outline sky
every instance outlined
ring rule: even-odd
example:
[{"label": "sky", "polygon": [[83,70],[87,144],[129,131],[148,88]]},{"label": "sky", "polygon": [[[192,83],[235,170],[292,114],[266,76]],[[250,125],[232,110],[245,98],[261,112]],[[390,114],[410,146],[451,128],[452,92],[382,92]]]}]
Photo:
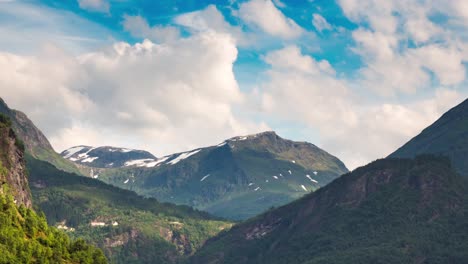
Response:
[{"label": "sky", "polygon": [[229,0],[55,0],[33,1],[0,0],[0,95],[11,107],[25,112],[45,134],[58,152],[75,145],[114,146],[148,150],[158,156],[217,144],[230,137],[274,130],[281,136],[293,140],[311,142],[341,159],[351,169],[388,155],[433,122],[449,109],[467,98],[468,24],[468,2],[464,0],[247,0],[243,1]]}]

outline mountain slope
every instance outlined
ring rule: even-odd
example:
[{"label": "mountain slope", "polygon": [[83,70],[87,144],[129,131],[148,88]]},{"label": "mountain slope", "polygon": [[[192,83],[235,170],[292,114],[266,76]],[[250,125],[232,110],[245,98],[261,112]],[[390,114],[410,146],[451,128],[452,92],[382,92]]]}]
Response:
[{"label": "mountain slope", "polygon": [[463,102],[446,113],[434,123],[422,131],[422,132],[396,151],[389,156],[391,157],[414,157],[422,153],[441,155],[449,157],[457,171],[463,175],[468,177],[468,99]]},{"label": "mountain slope", "polygon": [[430,156],[422,156],[414,160],[404,159],[393,159],[379,160],[343,176],[315,192],[297,201],[249,220],[208,241],[202,249],[191,259],[191,263],[368,263],[468,263],[468,208],[467,185],[465,179],[455,173],[447,160]]},{"label": "mountain slope", "polygon": [[24,143],[27,154],[28,153],[36,158],[49,162],[58,168],[69,172],[80,173],[77,167],[71,162],[63,158],[57,153],[56,153],[47,139],[44,135],[25,114],[19,111],[11,109],[8,106],[2,98],[0,98],[0,113],[1,113],[9,117],[12,122],[13,129],[18,136]]},{"label": "mountain slope", "polygon": [[203,212],[196,211],[186,206],[178,206],[171,204],[160,203],[154,199],[145,199],[130,191],[111,186],[97,180],[60,171],[50,164],[28,157],[29,178],[35,203],[45,214],[49,223],[67,231],[70,236],[76,238],[80,237],[103,249],[112,263],[175,263],[179,260],[194,253],[209,238],[223,230],[231,227],[232,223],[217,219]]},{"label": "mountain slope", "polygon": [[76,146],[63,151],[60,155],[65,158],[78,164],[96,168],[117,168],[135,165],[142,163],[154,162],[157,158],[147,151],[113,147],[107,146],[102,147],[80,146]]},{"label": "mountain slope", "polygon": [[192,206],[219,216],[234,219],[246,219],[264,211],[273,206],[279,206],[298,198],[326,184],[347,171],[343,163],[333,156],[312,144],[304,142],[296,142],[284,139],[272,132],[265,132],[259,134],[228,139],[219,145],[166,156],[155,160],[140,160],[128,161],[128,167],[109,169],[105,168],[93,169],[93,173],[99,175],[98,179],[119,187],[129,189],[148,197],[154,197],[159,200]]},{"label": "mountain slope", "polygon": [[101,251],[87,244],[82,240],[71,241],[64,233],[48,226],[44,217],[36,214],[31,208],[31,196],[25,171],[23,143],[17,139],[12,127],[11,122],[8,117],[0,113],[0,232],[0,263],[94,263],[99,264],[108,262]]}]

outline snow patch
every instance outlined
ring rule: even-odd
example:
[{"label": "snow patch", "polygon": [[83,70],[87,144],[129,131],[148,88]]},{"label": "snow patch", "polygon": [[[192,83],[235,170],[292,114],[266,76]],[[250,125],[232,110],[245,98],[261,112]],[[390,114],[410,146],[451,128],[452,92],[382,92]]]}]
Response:
[{"label": "snow patch", "polygon": [[319,173],[316,171],[313,172],[315,176],[316,175]]},{"label": "snow patch", "polygon": [[288,170],[288,172],[291,176],[292,175],[292,171],[290,170]]},{"label": "snow patch", "polygon": [[254,183],[249,183],[248,186],[252,186],[253,184]]},{"label": "snow patch", "polygon": [[80,161],[83,163],[90,163],[99,158],[100,157],[89,157]]},{"label": "snow patch", "polygon": [[124,180],[124,184],[126,184],[130,181],[129,180],[128,178],[125,182]]},{"label": "snow patch", "polygon": [[257,191],[261,189],[262,188],[258,187],[253,190],[256,191]]},{"label": "snow patch", "polygon": [[295,164],[297,162],[295,160],[291,160],[293,161],[291,162]]},{"label": "snow patch", "polygon": [[175,165],[176,164],[182,160],[183,160],[201,151],[201,149],[199,149],[197,150],[180,154],[179,155],[178,157],[168,162],[167,164]]},{"label": "snow patch", "polygon": [[265,180],[266,183],[270,182],[268,181],[270,180]]},{"label": "snow patch", "polygon": [[306,175],[306,177],[312,182],[317,183],[319,182],[315,180],[313,179],[312,179],[310,175]]},{"label": "snow patch", "polygon": [[150,162],[145,165],[147,167],[154,167],[158,165],[159,165],[164,162],[171,157],[169,156],[165,157],[164,157],[153,162]]},{"label": "snow patch", "polygon": [[70,158],[72,156],[78,152],[84,149],[86,147],[80,146],[78,147],[73,147],[65,151],[66,153],[67,154],[63,157],[66,159]]},{"label": "snow patch", "polygon": [[274,179],[278,179],[278,177],[276,176],[272,176]]},{"label": "snow patch", "polygon": [[141,167],[141,166],[145,166],[147,162],[152,161],[154,161],[154,159],[139,159],[137,160],[131,160],[124,163],[125,168],[126,167],[131,166],[136,166],[134,165]]},{"label": "snow patch", "polygon": [[203,181],[211,175],[209,174],[205,175],[200,181],[201,183]]},{"label": "snow patch", "polygon": [[308,191],[306,187],[303,185],[301,185],[301,187],[304,191]]},{"label": "snow patch", "polygon": [[120,148],[120,152],[125,153],[130,152],[135,150],[131,149],[122,148],[121,150]]}]

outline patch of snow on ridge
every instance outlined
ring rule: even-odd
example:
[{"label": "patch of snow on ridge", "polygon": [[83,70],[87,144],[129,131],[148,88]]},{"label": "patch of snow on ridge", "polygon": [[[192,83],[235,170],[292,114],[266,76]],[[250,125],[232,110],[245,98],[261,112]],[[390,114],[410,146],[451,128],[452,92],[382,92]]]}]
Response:
[{"label": "patch of snow on ridge", "polygon": [[144,165],[146,167],[151,168],[149,167],[154,167],[158,165],[159,165],[164,162],[172,156],[166,156],[168,157],[164,157],[155,161],[149,162]]},{"label": "patch of snow on ridge", "polygon": [[154,161],[154,159],[140,159],[136,160],[131,160],[124,163],[125,168],[126,167],[129,166],[136,166],[134,165],[141,167],[141,166],[145,166],[149,161]]},{"label": "patch of snow on ridge", "polygon": [[274,179],[278,179],[278,177],[276,176],[272,176]]},{"label": "patch of snow on ridge", "polygon": [[306,187],[303,185],[301,185],[301,186],[304,191],[308,191]]},{"label": "patch of snow on ridge", "polygon": [[197,149],[199,150],[190,151],[192,152],[186,152],[181,154],[180,153],[178,157],[172,160],[167,163],[168,164],[174,165],[180,161],[185,159],[201,151],[201,149]]},{"label": "patch of snow on ridge", "polygon": [[296,163],[296,161],[294,160],[292,160],[292,163]]},{"label": "patch of snow on ridge", "polygon": [[316,171],[313,172],[315,176],[316,175],[319,173]]},{"label": "patch of snow on ridge", "polygon": [[126,184],[130,181],[129,180],[128,178],[125,182],[124,180],[124,184]]},{"label": "patch of snow on ridge", "polygon": [[63,157],[66,159],[68,159],[75,154],[80,151],[84,149],[86,147],[80,146],[78,147],[73,147],[65,151],[66,153],[67,154]]},{"label": "patch of snow on ridge", "polygon": [[291,175],[292,174],[291,170],[288,170],[289,174]]},{"label": "patch of snow on ridge", "polygon": [[89,157],[80,161],[83,163],[90,163],[99,158],[100,157]]},{"label": "patch of snow on ridge", "polygon": [[200,181],[201,183],[203,181],[211,175],[209,174],[205,175]]},{"label": "patch of snow on ridge", "polygon": [[256,191],[257,191],[261,189],[262,188],[258,187],[253,190]]},{"label": "patch of snow on ridge", "polygon": [[120,152],[127,153],[128,152],[135,151],[133,149],[129,149],[124,148],[120,149]]},{"label": "patch of snow on ridge", "polygon": [[248,186],[252,186],[253,184],[254,183],[249,183]]}]

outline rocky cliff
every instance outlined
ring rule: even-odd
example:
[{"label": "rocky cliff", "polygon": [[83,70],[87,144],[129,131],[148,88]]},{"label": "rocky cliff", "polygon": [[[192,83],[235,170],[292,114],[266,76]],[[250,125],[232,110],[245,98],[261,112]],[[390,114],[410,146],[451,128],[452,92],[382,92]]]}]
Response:
[{"label": "rocky cliff", "polygon": [[29,188],[28,181],[26,177],[26,170],[24,158],[24,146],[21,140],[17,139],[15,132],[13,131],[10,119],[4,115],[0,114],[0,185],[9,187],[5,188],[1,188],[0,191],[7,191],[13,195],[17,205],[21,204],[31,208],[32,203],[31,198],[31,194]]}]

